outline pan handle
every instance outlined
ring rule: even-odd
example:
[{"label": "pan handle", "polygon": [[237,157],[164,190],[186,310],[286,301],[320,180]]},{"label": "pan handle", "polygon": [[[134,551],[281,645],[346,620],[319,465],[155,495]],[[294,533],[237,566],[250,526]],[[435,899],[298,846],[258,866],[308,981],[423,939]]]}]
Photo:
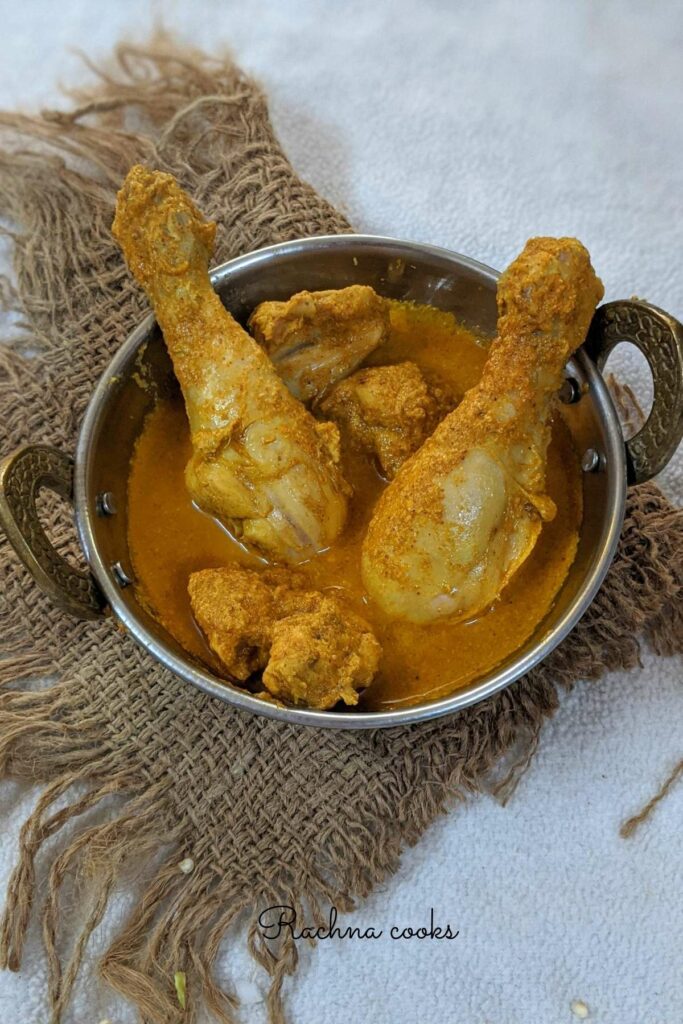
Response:
[{"label": "pan handle", "polygon": [[82,619],[96,619],[105,613],[105,600],[91,575],[79,571],[67,562],[55,549],[44,532],[37,513],[36,502],[40,489],[47,487],[68,501],[73,499],[73,460],[56,448],[44,445],[30,445],[21,448],[0,463],[0,523],[12,547],[38,584],[59,608]]},{"label": "pan handle", "polygon": [[651,412],[639,432],[625,443],[628,480],[629,484],[643,483],[661,471],[670,460],[683,437],[683,325],[671,315],[646,302],[634,299],[607,303],[598,308],[592,321],[584,348],[601,372],[609,355],[617,344],[626,340],[639,348],[646,358],[652,373],[654,388],[654,398]]}]

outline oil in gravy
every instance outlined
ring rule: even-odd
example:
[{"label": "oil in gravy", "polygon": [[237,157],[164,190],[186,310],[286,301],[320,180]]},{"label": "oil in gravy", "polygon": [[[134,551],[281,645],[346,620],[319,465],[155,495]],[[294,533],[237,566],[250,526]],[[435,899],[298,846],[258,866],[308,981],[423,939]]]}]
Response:
[{"label": "oil in gravy", "polygon": [[[536,547],[493,606],[473,620],[451,624],[447,620],[425,625],[388,621],[367,599],[360,576],[360,548],[374,504],[385,484],[368,457],[351,451],[344,454],[344,473],[354,489],[347,528],[331,549],[299,567],[317,590],[341,589],[353,607],[371,623],[383,650],[379,674],[360,699],[360,710],[385,710],[441,697],[485,674],[525,642],[551,607],[575,556],[582,511],[581,477],[577,457],[568,428],[559,414],[554,423],[547,468],[547,490],[559,509],[555,519],[544,526]],[[236,563],[256,569],[264,562],[240,546],[217,521],[194,506],[185,488],[184,469],[192,451],[182,397],[160,400],[147,418],[132,459],[128,490],[129,543],[139,599],[188,652],[203,660],[216,675],[222,671],[193,620],[187,590],[188,575],[197,570]],[[392,302],[390,339],[365,365],[410,361],[440,376],[458,397],[478,381],[486,356],[486,344],[447,314],[428,306]]]}]

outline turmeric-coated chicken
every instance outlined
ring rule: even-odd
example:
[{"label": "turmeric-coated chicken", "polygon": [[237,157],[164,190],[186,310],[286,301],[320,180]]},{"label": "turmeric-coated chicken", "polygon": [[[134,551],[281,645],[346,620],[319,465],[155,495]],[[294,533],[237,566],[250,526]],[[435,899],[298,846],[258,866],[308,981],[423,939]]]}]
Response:
[{"label": "turmeric-coated chicken", "polygon": [[256,339],[264,348],[278,372],[292,393],[304,402],[318,400],[332,384],[352,372],[373,351],[386,341],[389,333],[389,304],[369,286],[353,285],[341,289],[298,293],[285,302],[273,301],[263,302],[253,311],[248,324]]},{"label": "turmeric-coated chicken", "polygon": [[190,495],[202,509],[218,517],[245,542],[277,561],[298,562],[330,546],[344,526],[349,490],[339,468],[339,438],[336,426],[317,422],[281,381],[264,351],[225,309],[212,287],[208,272],[216,225],[206,221],[172,176],[134,165],[118,195],[113,230],[132,272],[149,296],[184,396],[190,427],[193,453],[184,474]]},{"label": "turmeric-coated chicken", "polygon": [[427,381],[419,367],[410,361],[397,364],[361,369],[335,385],[319,405],[319,412],[339,425],[342,441],[354,449],[374,456],[384,477],[391,481],[408,457],[417,451],[439,422],[456,404],[445,386],[436,381]]},{"label": "turmeric-coated chicken", "polygon": [[603,291],[585,248],[575,239],[532,238],[500,279],[498,287],[498,338],[493,342],[480,382],[467,392],[459,406],[443,420],[423,446],[404,465],[377,502],[364,542],[361,570],[368,593],[387,615],[422,624],[448,615],[456,620],[476,616],[495,600],[534,547],[544,522],[553,518],[556,509],[545,489],[546,455],[555,396],[562,383],[564,365],[583,340]]},{"label": "turmeric-coated chicken", "polygon": [[359,691],[369,685],[377,671],[381,649],[369,625],[334,596],[306,589],[306,582],[300,573],[284,568],[272,568],[259,572],[235,566],[202,570],[191,574],[188,587],[193,613],[210,646],[230,674],[238,681],[244,681],[257,672],[262,672],[262,682],[268,693],[282,701],[327,710],[340,701],[350,705],[358,703]]}]

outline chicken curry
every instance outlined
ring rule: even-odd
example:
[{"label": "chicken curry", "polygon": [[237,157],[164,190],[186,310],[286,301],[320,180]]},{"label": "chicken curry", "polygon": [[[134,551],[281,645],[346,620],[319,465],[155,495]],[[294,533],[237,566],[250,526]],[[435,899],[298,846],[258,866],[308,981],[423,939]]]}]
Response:
[{"label": "chicken curry", "polygon": [[444,696],[488,672],[528,639],[551,607],[575,555],[581,518],[581,482],[576,452],[555,400],[565,362],[583,338],[602,290],[584,248],[575,239],[533,239],[500,280],[498,337],[490,344],[459,325],[451,314],[428,307],[386,300],[365,285],[295,295],[286,302],[262,302],[243,329],[212,291],[207,271],[214,231],[170,176],[133,167],[119,196],[114,229],[131,269],[152,301],[181,388],[177,397],[160,399],[148,417],[131,462],[128,497],[129,542],[139,598],[182,646],[216,673],[267,699],[326,709],[341,703],[377,711]]}]

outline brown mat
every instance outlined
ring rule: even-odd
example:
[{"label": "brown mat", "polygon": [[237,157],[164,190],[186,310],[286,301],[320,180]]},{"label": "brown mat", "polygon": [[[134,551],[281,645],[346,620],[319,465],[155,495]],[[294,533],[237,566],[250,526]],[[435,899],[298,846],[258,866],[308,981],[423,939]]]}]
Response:
[{"label": "brown mat", "polygon": [[[298,959],[292,939],[274,947],[264,941],[255,920],[264,905],[289,904],[320,923],[329,901],[346,910],[396,869],[403,846],[416,841],[432,820],[458,799],[490,783],[492,768],[507,789],[527,762],[542,723],[557,707],[556,687],[638,664],[642,637],[661,655],[683,650],[683,517],[652,484],[631,491],[620,550],[601,593],[572,635],[542,666],[502,694],[454,717],[409,728],[357,733],[299,729],[242,714],[195,691],[166,672],[108,621],[80,623],[57,612],[36,589],[4,541],[0,555],[4,660],[0,662],[0,767],[4,774],[34,781],[42,795],[24,827],[0,933],[0,961],[16,971],[34,901],[41,916],[49,969],[52,1022],[61,1019],[89,935],[100,920],[122,869],[143,861],[156,865],[143,897],[101,961],[102,976],[154,1022],[193,1021],[202,1002],[223,1022],[238,1019],[235,997],[220,990],[211,974],[220,942],[229,929],[245,927],[250,951],[271,977],[268,1001],[272,1021],[282,1021],[281,986]],[[20,338],[0,353],[0,452],[6,453],[22,443],[45,441],[72,452],[78,425],[92,389],[113,353],[146,308],[110,235],[115,191],[131,163],[141,161],[176,174],[204,212],[218,222],[217,261],[290,237],[349,230],[345,219],[296,177],[273,136],[263,95],[233,64],[194,54],[123,47],[111,76],[104,76],[71,114],[0,115],[2,213],[10,222],[18,292],[3,281],[0,298],[21,313]],[[35,866],[43,844],[69,824],[62,846]],[[181,970],[187,978],[187,1010],[180,1011],[173,978]],[[120,797],[104,822],[89,815],[111,793]],[[52,675],[50,688],[28,687],[29,677]],[[179,872],[178,862],[191,856],[192,873]],[[56,518],[51,529],[67,544],[66,534]],[[74,933],[74,905],[83,914]]]}]

